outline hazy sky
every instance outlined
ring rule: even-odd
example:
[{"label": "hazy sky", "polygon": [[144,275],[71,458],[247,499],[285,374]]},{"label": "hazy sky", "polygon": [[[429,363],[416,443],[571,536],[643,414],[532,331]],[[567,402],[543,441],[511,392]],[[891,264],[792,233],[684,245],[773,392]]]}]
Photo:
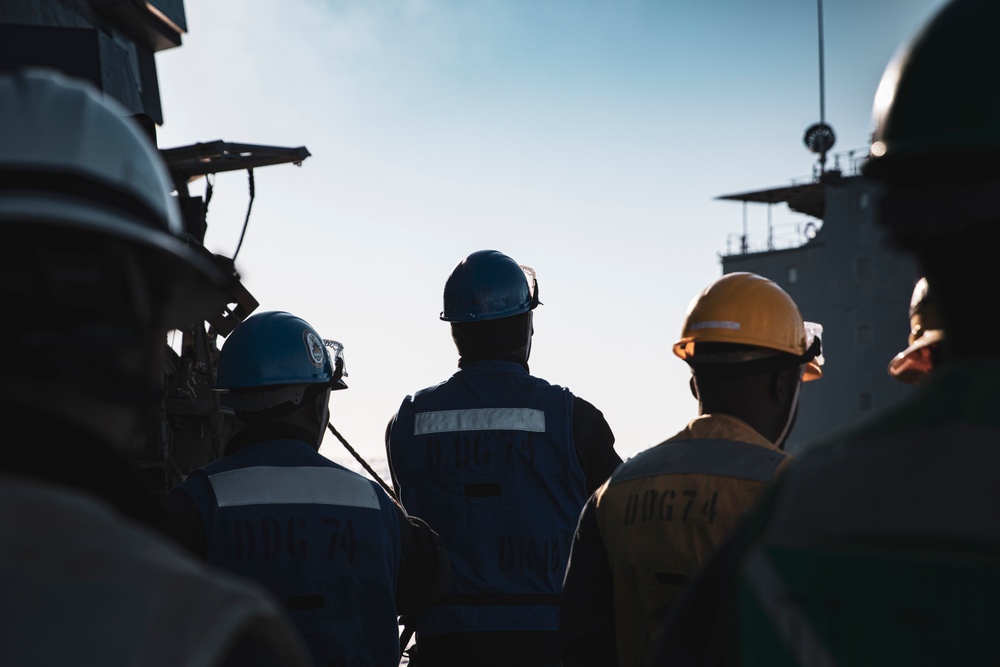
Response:
[{"label": "hazy sky", "polygon": [[[287,310],[310,321],[323,336],[344,342],[350,389],[332,395],[332,422],[377,470],[384,471],[383,429],[404,396],[446,378],[458,368],[448,325],[440,320],[442,286],[455,264],[472,251],[492,247],[537,270],[542,305],[536,312],[531,371],[595,403],[611,424],[623,459],[672,435],[697,414],[685,364],[670,353],[690,298],[719,276],[728,236],[742,232],[742,205],[715,197],[809,179],[816,158],[802,146],[802,132],[820,118],[817,3],[810,0],[343,0],[188,0],[185,44],[156,56],[165,118],[158,141],[165,148],[212,140],[308,148],[312,155],[299,167],[283,165],[255,169],[256,197],[236,267],[263,310]],[[825,0],[826,119],[838,134],[834,152],[866,148],[871,127],[871,104],[882,70],[897,47],[943,4],[943,0]],[[249,200],[246,172],[219,174],[208,214],[208,248],[233,256]],[[349,454],[328,434],[322,453],[357,470]],[[763,236],[766,208],[750,208],[750,234]],[[781,207],[773,212],[775,224],[808,220]]]}]

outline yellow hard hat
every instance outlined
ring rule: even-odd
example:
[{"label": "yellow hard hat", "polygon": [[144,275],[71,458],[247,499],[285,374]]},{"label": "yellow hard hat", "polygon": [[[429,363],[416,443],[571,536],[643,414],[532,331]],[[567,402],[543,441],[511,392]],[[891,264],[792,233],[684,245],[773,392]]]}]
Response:
[{"label": "yellow hard hat", "polygon": [[822,377],[819,335],[821,326],[804,322],[797,306],[790,296],[776,283],[759,275],[747,272],[735,272],[723,276],[708,286],[691,301],[683,324],[681,337],[673,346],[674,353],[680,358],[690,363],[694,360],[696,343],[722,343],[742,345],[785,353],[799,358],[806,367],[803,379],[807,381]]},{"label": "yellow hard hat", "polygon": [[939,309],[933,294],[929,289],[926,278],[921,278],[915,286],[911,298],[909,313],[911,329],[908,339],[908,347],[893,358],[888,367],[889,374],[897,379],[910,384],[920,384],[931,369],[923,360],[915,356],[915,352],[944,340],[945,334]]}]

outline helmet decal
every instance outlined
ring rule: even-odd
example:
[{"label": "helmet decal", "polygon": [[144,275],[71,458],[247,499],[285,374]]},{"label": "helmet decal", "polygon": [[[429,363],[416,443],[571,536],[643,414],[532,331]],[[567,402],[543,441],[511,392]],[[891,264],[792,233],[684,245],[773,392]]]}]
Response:
[{"label": "helmet decal", "polygon": [[303,338],[309,355],[310,361],[315,368],[322,368],[326,360],[326,348],[322,341],[316,333],[310,330],[303,331]]}]

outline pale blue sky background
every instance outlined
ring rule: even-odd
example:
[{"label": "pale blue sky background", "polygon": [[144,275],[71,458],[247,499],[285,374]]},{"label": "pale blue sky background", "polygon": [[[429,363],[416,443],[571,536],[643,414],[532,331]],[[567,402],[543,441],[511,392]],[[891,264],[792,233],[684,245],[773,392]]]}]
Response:
[{"label": "pale blue sky background", "polygon": [[[211,140],[307,147],[313,155],[299,167],[284,165],[256,169],[256,199],[237,265],[262,310],[289,310],[345,345],[350,389],[332,395],[332,423],[377,470],[384,471],[383,428],[404,395],[449,377],[457,362],[447,323],[438,321],[443,283],[456,263],[473,250],[492,247],[537,270],[543,304],[536,312],[531,371],[591,401],[606,414],[625,458],[672,435],[697,414],[685,364],[670,353],[690,298],[719,275],[728,236],[742,231],[742,205],[713,198],[808,179],[815,160],[800,141],[806,127],[819,120],[817,5],[813,0],[505,0],[188,0],[185,45],[157,55],[165,121],[158,138],[164,148]],[[871,130],[871,102],[884,67],[899,44],[943,4],[943,0],[825,0],[826,119],[838,132],[836,151],[864,148]],[[208,248],[232,256],[249,200],[246,173],[219,174],[208,216]],[[320,450],[330,458],[359,469],[331,434]],[[750,208],[750,233],[764,234],[767,208]],[[779,208],[773,222],[804,221],[804,217]]]}]

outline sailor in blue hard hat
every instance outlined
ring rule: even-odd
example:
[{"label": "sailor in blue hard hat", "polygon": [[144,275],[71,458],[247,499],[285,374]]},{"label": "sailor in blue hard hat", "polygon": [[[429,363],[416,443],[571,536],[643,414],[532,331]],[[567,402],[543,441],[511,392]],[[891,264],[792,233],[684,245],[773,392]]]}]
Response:
[{"label": "sailor in blue hard hat", "polygon": [[346,388],[343,345],[322,338],[308,322],[287,312],[276,311],[253,314],[233,331],[220,351],[217,388],[223,392],[222,404],[231,407],[244,427],[227,445],[225,456],[194,472],[171,492],[169,531],[188,548],[215,565],[264,583],[280,600],[306,640],[316,664],[399,665],[398,615],[418,612],[438,595],[448,575],[447,557],[436,535],[420,520],[409,516],[378,484],[325,458],[318,451],[328,424],[330,391]]},{"label": "sailor in blue hard hat", "polygon": [[425,519],[441,536],[448,548],[453,570],[453,581],[436,603],[413,619],[420,665],[553,665],[559,662],[558,627],[559,596],[576,521],[588,495],[602,483],[621,460],[613,448],[614,436],[600,410],[567,389],[531,375],[528,366],[533,334],[533,312],[540,305],[536,273],[497,250],[475,251],[457,264],[445,283],[441,319],[449,323],[459,356],[459,370],[442,383],[406,396],[387,428],[387,452],[396,490],[407,510]]}]

